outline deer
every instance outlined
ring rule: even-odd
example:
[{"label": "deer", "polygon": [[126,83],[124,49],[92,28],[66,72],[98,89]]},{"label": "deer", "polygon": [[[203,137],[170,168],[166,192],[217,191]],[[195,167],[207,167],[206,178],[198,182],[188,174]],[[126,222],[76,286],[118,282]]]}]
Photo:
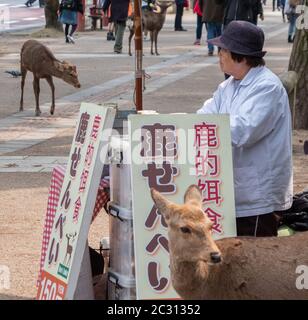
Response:
[{"label": "deer", "polygon": [[[151,45],[151,55],[154,55],[153,44],[155,44],[155,55],[159,55],[157,48],[157,44],[158,34],[162,28],[165,22],[166,14],[168,7],[175,3],[172,1],[161,1],[157,0],[154,5],[154,8],[151,10],[143,10],[142,15],[142,21],[143,29],[150,33]],[[131,40],[135,33],[135,27],[134,22],[129,28],[130,33],[129,36],[129,55],[132,56],[131,49]]]},{"label": "deer", "polygon": [[176,292],[184,299],[212,300],[219,299],[227,299],[231,300],[242,299],[248,300],[263,299],[269,300],[274,299],[308,299],[308,284],[305,282],[306,290],[302,286],[302,276],[297,273],[305,266],[308,272],[308,232],[297,233],[293,236],[283,237],[231,237],[214,241],[211,231],[213,223],[202,210],[202,195],[197,185],[190,185],[186,191],[184,197],[184,204],[173,203],[152,187],[151,196],[157,208],[164,218],[168,228],[171,281]]},{"label": "deer", "polygon": [[67,241],[67,245],[66,254],[63,263],[67,266],[69,266],[73,249],[73,247],[70,243],[71,241],[71,243],[75,241],[75,238],[77,234],[77,232],[74,233],[66,234]]},{"label": "deer", "polygon": [[55,87],[53,81],[53,76],[61,79],[76,88],[80,88],[81,86],[79,82],[76,66],[66,61],[59,61],[47,47],[38,41],[34,40],[28,40],[23,44],[20,55],[21,79],[21,92],[20,107],[19,111],[23,111],[23,101],[25,80],[28,71],[33,72],[33,86],[36,104],[35,115],[38,116],[42,113],[39,107],[40,79],[46,79],[46,80],[50,87],[52,92],[52,101],[50,110],[50,114],[53,115],[55,110]]}]

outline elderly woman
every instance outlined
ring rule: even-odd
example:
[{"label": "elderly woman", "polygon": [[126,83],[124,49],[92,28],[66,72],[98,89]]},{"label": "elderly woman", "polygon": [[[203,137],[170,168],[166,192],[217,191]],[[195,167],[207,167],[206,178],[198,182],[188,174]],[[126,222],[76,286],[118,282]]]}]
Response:
[{"label": "elderly woman", "polygon": [[279,78],[266,68],[263,57],[267,52],[263,51],[264,39],[264,33],[262,29],[247,21],[231,21],[220,37],[208,40],[213,44],[221,48],[219,54],[220,66],[223,72],[230,75],[229,79],[220,84],[213,97],[205,101],[204,106],[196,112],[203,114],[229,114],[231,131],[233,158],[233,167],[235,190],[236,219],[238,236],[277,236],[280,212],[288,209],[292,206],[293,184],[292,159],[292,132],[291,117],[288,96]]}]

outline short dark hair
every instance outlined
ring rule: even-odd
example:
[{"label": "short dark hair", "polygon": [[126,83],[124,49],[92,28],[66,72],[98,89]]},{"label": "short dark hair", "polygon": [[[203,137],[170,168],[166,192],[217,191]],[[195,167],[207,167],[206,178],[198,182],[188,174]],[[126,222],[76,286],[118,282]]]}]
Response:
[{"label": "short dark hair", "polygon": [[252,67],[263,66],[265,65],[265,61],[262,57],[258,57],[243,55],[232,52],[231,51],[231,56],[234,61],[241,62],[245,59],[248,66]]}]

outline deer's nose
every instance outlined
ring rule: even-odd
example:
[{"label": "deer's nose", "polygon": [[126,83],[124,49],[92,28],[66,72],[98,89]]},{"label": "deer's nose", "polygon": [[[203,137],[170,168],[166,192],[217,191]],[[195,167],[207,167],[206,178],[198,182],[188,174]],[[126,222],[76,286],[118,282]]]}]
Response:
[{"label": "deer's nose", "polygon": [[210,254],[211,260],[213,263],[217,263],[221,262],[221,254],[218,252],[211,252]]}]

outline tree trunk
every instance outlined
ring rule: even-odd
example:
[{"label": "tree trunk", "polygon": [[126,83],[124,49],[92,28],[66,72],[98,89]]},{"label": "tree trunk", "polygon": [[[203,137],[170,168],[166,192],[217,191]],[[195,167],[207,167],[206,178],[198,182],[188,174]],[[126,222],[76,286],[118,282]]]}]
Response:
[{"label": "tree trunk", "polygon": [[45,27],[47,28],[51,28],[59,30],[62,30],[62,25],[58,20],[58,14],[59,4],[59,0],[46,0],[45,5],[45,17],[46,23]]},{"label": "tree trunk", "polygon": [[[296,32],[291,55],[289,65],[289,70],[296,71],[298,78],[296,100],[294,127],[296,129],[308,129],[308,106],[307,102],[308,98],[308,33],[306,16],[304,20],[304,13],[297,21],[297,25]],[[308,5],[308,1],[305,0],[306,6]]]}]

